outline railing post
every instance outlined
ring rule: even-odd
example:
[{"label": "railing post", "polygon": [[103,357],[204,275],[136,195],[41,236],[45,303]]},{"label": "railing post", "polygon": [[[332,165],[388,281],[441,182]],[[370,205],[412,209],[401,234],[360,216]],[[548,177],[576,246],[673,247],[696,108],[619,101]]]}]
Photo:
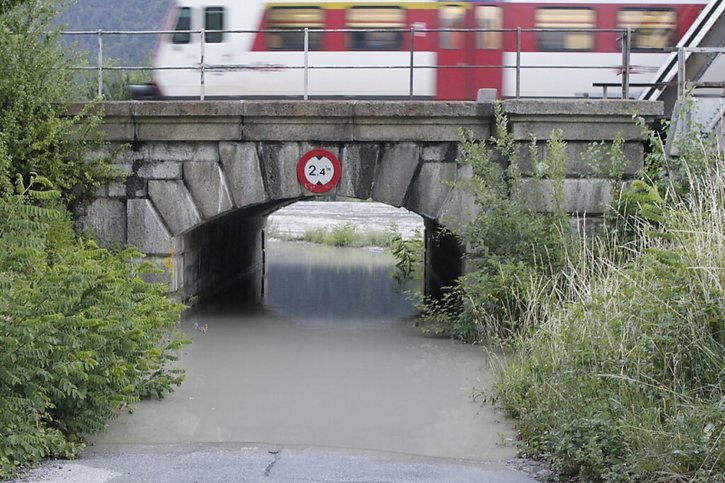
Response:
[{"label": "railing post", "polygon": [[412,100],[414,96],[414,45],[415,34],[414,27],[411,26],[410,31],[410,56],[409,79],[409,98]]},{"label": "railing post", "polygon": [[205,100],[205,29],[202,29],[200,33],[200,41],[201,45],[200,50],[200,100]]},{"label": "railing post", "polygon": [[97,80],[98,82],[97,91],[98,96],[101,100],[103,97],[103,32],[100,28],[97,32],[98,51],[97,60]]},{"label": "railing post", "polygon": [[623,67],[622,76],[622,99],[629,99],[630,76],[631,38],[631,28],[627,28],[623,35],[622,52],[623,59],[622,60]]},{"label": "railing post", "polygon": [[516,37],[516,99],[520,98],[521,80],[521,28],[517,26]]},{"label": "railing post", "polygon": [[685,47],[680,47],[677,53],[678,61],[677,82],[678,94],[678,98],[682,98],[684,96],[686,89],[686,62]]},{"label": "railing post", "polygon": [[309,30],[306,26],[304,29],[304,86],[303,99],[308,100],[309,79],[308,74],[309,76]]}]

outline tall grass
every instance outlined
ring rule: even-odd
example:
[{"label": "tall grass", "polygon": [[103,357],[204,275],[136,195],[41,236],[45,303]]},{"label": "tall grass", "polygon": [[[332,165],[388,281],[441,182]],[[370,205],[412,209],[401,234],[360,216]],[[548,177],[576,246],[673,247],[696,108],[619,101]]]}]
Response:
[{"label": "tall grass", "polygon": [[286,234],[278,230],[273,226],[267,228],[267,235],[271,237],[289,241],[302,241],[329,246],[346,247],[377,247],[391,249],[394,245],[394,240],[400,237],[397,227],[393,225],[384,230],[369,230],[361,231],[353,224],[348,222],[341,225],[330,227],[317,227],[306,230],[303,234],[298,236],[290,234]]},{"label": "tall grass", "polygon": [[725,164],[722,153],[703,148],[693,154],[693,166],[709,166],[708,170],[690,170],[687,158],[679,161],[686,184],[677,189],[665,188],[666,196],[658,205],[656,221],[636,216],[625,221],[632,236],[622,237],[621,223],[598,239],[582,239],[581,251],[561,274],[555,291],[540,291],[529,296],[528,312],[536,318],[506,344],[513,349],[497,378],[495,390],[499,403],[515,417],[528,454],[548,459],[560,475],[586,481],[723,481],[725,466],[725,214]]}]

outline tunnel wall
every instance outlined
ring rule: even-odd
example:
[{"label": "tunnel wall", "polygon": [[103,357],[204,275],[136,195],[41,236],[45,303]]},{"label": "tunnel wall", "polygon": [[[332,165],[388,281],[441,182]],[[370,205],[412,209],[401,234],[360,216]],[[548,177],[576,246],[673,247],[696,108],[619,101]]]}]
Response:
[{"label": "tunnel wall", "polygon": [[424,295],[438,301],[447,287],[453,286],[456,279],[464,273],[464,252],[455,236],[441,231],[442,226],[434,220],[424,218],[425,232],[425,258],[424,281]]},{"label": "tunnel wall", "polygon": [[264,259],[264,234],[263,229],[266,217],[261,215],[249,215],[242,210],[227,215],[207,223],[193,230],[184,236],[184,252],[182,258],[184,279],[182,297],[192,304],[208,299],[217,294],[234,289],[239,297],[251,302],[261,300],[263,289]]}]

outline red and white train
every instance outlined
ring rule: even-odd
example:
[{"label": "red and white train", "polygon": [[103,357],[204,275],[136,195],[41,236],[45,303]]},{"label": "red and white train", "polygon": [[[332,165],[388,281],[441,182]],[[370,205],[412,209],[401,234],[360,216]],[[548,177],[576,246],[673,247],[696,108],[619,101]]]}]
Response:
[{"label": "red and white train", "polygon": [[[164,98],[199,98],[202,91],[200,71],[187,68],[200,66],[202,51],[205,66],[203,91],[206,98],[263,98],[302,97],[306,84],[310,98],[407,98],[410,92],[411,41],[413,45],[413,95],[420,99],[453,100],[475,99],[478,88],[496,88],[500,97],[512,97],[516,91],[517,34],[509,29],[570,29],[522,32],[520,43],[520,96],[552,97],[601,96],[602,89],[594,87],[593,83],[621,82],[622,56],[618,29],[632,28],[630,83],[647,83],[707,2],[703,0],[664,0],[646,3],[620,1],[574,0],[565,1],[531,0],[443,2],[439,1],[408,1],[386,2],[367,0],[341,1],[175,0],[168,11],[165,29],[176,32],[161,36],[153,57],[153,95]],[[308,40],[307,79],[305,83],[304,27],[310,29]],[[401,30],[415,28],[413,35]]]}]

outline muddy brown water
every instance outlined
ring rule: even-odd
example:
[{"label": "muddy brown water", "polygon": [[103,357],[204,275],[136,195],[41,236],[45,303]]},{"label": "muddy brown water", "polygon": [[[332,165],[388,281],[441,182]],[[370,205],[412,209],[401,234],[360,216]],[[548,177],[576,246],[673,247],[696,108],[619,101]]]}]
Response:
[{"label": "muddy brown water", "polygon": [[262,307],[248,308],[232,295],[187,317],[181,326],[194,343],[186,347],[180,361],[188,374],[182,386],[164,400],[141,402],[131,414],[124,414],[91,440],[96,445],[125,443],[142,444],[198,442],[240,442],[367,450],[485,461],[500,461],[515,457],[512,426],[501,413],[474,400],[474,393],[490,385],[487,357],[484,349],[424,335],[411,322],[415,309],[389,276],[394,262],[389,254],[361,249],[330,248],[291,242],[270,242],[267,249],[266,301]]}]

